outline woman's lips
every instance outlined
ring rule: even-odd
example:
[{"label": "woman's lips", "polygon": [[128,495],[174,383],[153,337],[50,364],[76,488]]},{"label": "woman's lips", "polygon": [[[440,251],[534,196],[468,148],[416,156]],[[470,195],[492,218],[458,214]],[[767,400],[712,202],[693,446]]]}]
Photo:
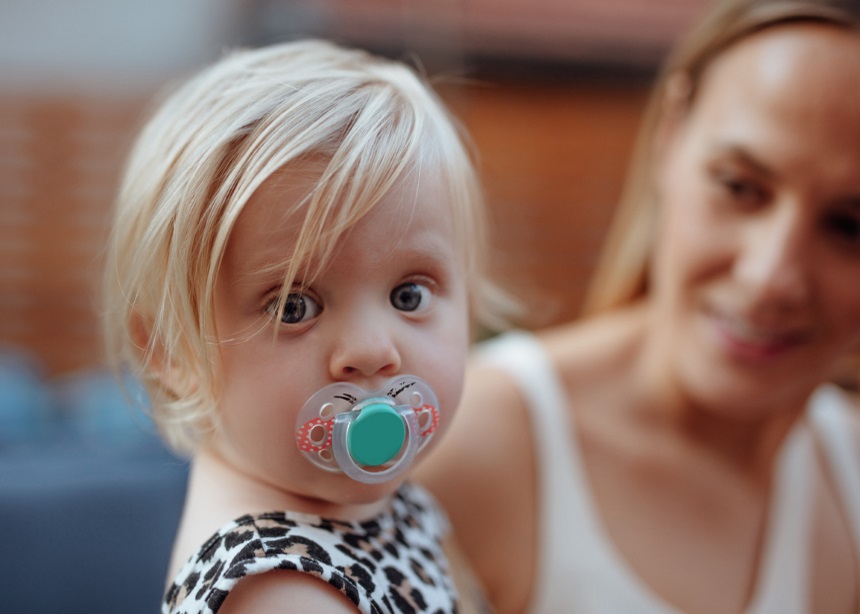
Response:
[{"label": "woman's lips", "polygon": [[717,337],[722,347],[730,355],[741,359],[752,360],[763,360],[772,358],[785,353],[804,342],[806,335],[798,327],[772,326],[765,326],[754,324],[745,318],[731,317],[722,314],[712,313],[711,318]]}]

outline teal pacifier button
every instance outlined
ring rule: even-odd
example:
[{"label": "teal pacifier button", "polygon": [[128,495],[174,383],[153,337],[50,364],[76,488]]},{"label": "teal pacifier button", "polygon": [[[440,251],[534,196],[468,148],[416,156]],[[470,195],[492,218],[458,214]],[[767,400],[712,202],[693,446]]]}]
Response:
[{"label": "teal pacifier button", "polygon": [[357,464],[368,466],[380,466],[395,457],[402,447],[406,436],[406,428],[403,418],[389,405],[382,403],[373,403],[361,409],[360,413],[350,425],[347,434],[347,446],[349,453]]}]

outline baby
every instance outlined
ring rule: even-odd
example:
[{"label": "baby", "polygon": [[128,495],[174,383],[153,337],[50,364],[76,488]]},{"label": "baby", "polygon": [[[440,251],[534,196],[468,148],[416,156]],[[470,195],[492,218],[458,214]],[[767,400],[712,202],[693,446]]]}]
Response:
[{"label": "baby", "polygon": [[106,332],[113,363],[133,368],[147,386],[156,422],[169,445],[193,457],[187,499],[175,543],[163,612],[457,612],[458,598],[442,544],[448,530],[447,518],[427,492],[404,482],[414,459],[445,431],[460,396],[481,267],[483,204],[474,166],[459,131],[432,90],[404,65],[320,41],[303,41],[232,53],[185,83],[163,103],[141,133],[129,161],[116,210],[106,269]]}]

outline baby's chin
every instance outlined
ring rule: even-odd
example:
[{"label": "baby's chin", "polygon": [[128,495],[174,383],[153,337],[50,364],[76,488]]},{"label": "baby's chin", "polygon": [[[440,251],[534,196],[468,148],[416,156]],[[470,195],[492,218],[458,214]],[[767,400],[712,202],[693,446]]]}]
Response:
[{"label": "baby's chin", "polygon": [[401,475],[384,482],[376,484],[369,484],[358,482],[341,473],[332,473],[321,471],[319,475],[305,483],[303,487],[293,483],[291,488],[285,484],[280,487],[287,498],[284,502],[286,509],[313,514],[325,517],[347,520],[355,520],[368,519],[385,510],[391,497],[406,480],[408,475]]},{"label": "baby's chin", "polygon": [[360,505],[371,505],[377,503],[386,503],[391,496],[406,480],[408,476],[402,475],[378,484],[366,484],[355,481],[345,476],[341,476],[344,483],[340,490],[335,494],[332,502],[347,506]]}]

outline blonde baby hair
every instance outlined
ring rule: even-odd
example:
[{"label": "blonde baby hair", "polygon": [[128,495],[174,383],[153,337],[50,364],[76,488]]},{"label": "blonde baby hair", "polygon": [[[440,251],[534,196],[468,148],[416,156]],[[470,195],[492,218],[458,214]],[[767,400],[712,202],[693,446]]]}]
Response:
[{"label": "blonde baby hair", "polygon": [[[471,153],[464,135],[431,88],[407,65],[319,40],[307,40],[233,52],[184,83],[163,102],[140,133],[129,158],[117,202],[104,277],[104,323],[108,358],[114,366],[131,369],[143,382],[150,399],[152,415],[166,441],[178,451],[191,453],[217,422],[219,339],[213,323],[214,286],[233,225],[254,191],[276,171],[306,162],[319,163],[320,175],[315,187],[302,203],[307,210],[296,244],[284,259],[284,297],[299,274],[313,276],[331,254],[338,238],[361,218],[398,182],[426,170],[449,190],[440,206],[450,207],[476,310],[483,281],[483,199]],[[316,270],[303,270],[313,260]]]}]

